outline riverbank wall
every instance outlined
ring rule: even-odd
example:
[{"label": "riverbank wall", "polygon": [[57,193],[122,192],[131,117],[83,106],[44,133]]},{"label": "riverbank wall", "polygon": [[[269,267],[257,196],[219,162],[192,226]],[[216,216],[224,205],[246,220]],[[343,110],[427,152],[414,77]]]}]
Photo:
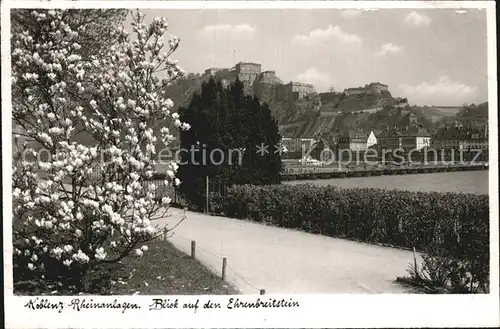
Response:
[{"label": "riverbank wall", "polygon": [[428,173],[450,172],[463,171],[471,171],[488,170],[488,164],[477,164],[475,165],[457,165],[435,166],[396,166],[380,168],[360,168],[341,169],[334,167],[305,167],[285,168],[285,171],[281,175],[282,181],[301,180],[330,179],[336,178],[359,177],[390,175],[402,175]]}]

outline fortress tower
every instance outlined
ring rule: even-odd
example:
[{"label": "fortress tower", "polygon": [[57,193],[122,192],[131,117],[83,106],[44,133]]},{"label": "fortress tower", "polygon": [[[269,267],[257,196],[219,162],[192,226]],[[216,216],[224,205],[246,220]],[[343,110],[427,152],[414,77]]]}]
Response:
[{"label": "fortress tower", "polygon": [[254,63],[250,62],[240,62],[236,64],[235,69],[236,72],[240,81],[241,81],[246,85],[253,85],[254,82],[260,74],[261,72],[261,64]]}]

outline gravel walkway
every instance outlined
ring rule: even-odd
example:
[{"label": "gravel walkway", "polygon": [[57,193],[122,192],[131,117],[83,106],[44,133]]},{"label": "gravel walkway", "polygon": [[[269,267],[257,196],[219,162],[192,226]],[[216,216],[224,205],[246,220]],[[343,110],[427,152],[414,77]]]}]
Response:
[{"label": "gravel walkway", "polygon": [[[408,289],[394,282],[397,276],[404,276],[413,258],[412,252],[391,248],[372,245],[264,225],[247,221],[207,215],[191,212],[185,212],[186,218],[175,230],[170,240],[178,249],[190,253],[191,239],[196,241],[196,258],[220,275],[222,267],[222,257],[226,257],[228,266],[226,279],[246,294],[258,294],[260,289],[264,289],[269,293],[409,293]],[[158,220],[158,224],[171,227],[181,219],[184,212],[178,209],[171,209],[171,217]]]}]

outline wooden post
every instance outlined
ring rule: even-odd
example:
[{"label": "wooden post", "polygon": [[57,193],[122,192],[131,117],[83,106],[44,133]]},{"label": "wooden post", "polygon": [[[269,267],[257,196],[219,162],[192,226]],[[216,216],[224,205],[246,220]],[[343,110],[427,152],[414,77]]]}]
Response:
[{"label": "wooden post", "polygon": [[224,281],[226,278],[226,274],[227,262],[227,258],[225,257],[223,258],[222,269],[222,280]]},{"label": "wooden post", "polygon": [[265,295],[265,289],[260,289],[260,295]]},{"label": "wooden post", "polygon": [[191,258],[194,259],[195,259],[196,251],[196,242],[197,241],[193,240],[191,242]]},{"label": "wooden post", "polygon": [[207,174],[206,179],[206,212],[208,215],[209,211],[209,178]]},{"label": "wooden post", "polygon": [[413,251],[414,263],[414,268],[416,276],[418,276],[419,275],[417,266],[416,253],[415,247],[413,247]]}]

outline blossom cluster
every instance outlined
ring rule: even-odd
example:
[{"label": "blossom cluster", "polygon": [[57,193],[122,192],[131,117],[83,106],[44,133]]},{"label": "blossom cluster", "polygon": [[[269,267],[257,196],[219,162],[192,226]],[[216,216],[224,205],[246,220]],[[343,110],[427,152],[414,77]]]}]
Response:
[{"label": "blossom cluster", "polygon": [[[166,46],[162,39],[168,28],[165,18],[156,18],[148,25],[143,23],[144,15],[137,12],[132,23],[134,42],[122,27],[114,33],[115,42],[101,54],[84,57],[79,42],[79,35],[85,28],[85,24],[74,28],[65,21],[64,10],[46,10],[31,12],[37,23],[32,29],[12,35],[12,61],[13,117],[26,139],[22,149],[36,156],[38,147],[53,153],[49,161],[36,163],[24,162],[14,167],[13,188],[14,216],[22,225],[14,230],[15,255],[29,257],[28,268],[32,270],[43,268],[45,255],[58,260],[67,267],[116,260],[132,251],[140,257],[148,248],[139,244],[154,238],[158,231],[151,222],[163,213],[170,202],[169,198],[155,199],[151,185],[146,183],[154,171],[150,157],[155,154],[155,146],[160,141],[166,148],[175,138],[168,128],[155,129],[158,122],[170,123],[179,129],[189,130],[189,124],[180,121],[178,114],[173,111],[173,102],[163,94],[164,87],[185,72],[170,57],[180,43],[178,37],[170,37]],[[171,163],[165,185],[181,184],[175,177],[176,163]],[[90,134],[95,142],[92,146],[79,143],[78,136],[82,133]],[[98,154],[104,154],[110,161],[96,162]],[[92,179],[93,170],[99,170],[99,179]]]}]

